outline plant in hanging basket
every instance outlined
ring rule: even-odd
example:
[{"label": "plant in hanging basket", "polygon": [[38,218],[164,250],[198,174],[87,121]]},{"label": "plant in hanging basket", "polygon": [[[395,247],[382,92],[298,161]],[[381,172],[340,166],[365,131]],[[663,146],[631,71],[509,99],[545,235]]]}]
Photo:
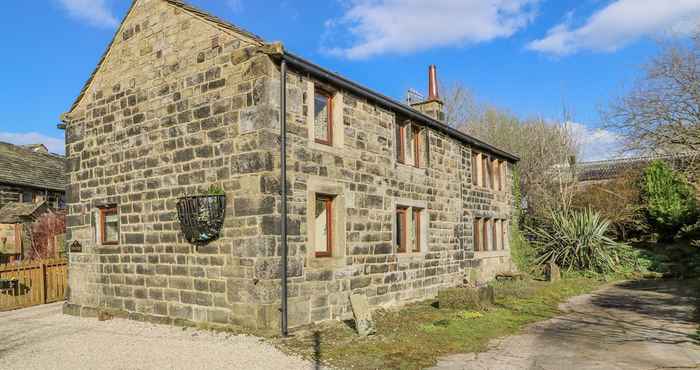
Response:
[{"label": "plant in hanging basket", "polygon": [[178,218],[183,232],[186,238],[190,243],[198,245],[206,244],[218,238],[225,218],[226,198],[222,191],[212,191],[212,188],[209,195],[195,196],[187,196],[179,199],[177,204]]}]

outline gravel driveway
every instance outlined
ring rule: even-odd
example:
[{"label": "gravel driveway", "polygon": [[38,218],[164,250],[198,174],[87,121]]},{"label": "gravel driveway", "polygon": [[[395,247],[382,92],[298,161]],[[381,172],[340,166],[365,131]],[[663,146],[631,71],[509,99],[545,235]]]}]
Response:
[{"label": "gravel driveway", "polygon": [[505,370],[526,369],[530,370],[593,369],[603,370],[700,369],[700,347],[688,336],[696,333],[697,325],[695,307],[698,303],[686,282],[658,281],[639,281],[618,284],[588,295],[576,297],[561,307],[566,313],[562,316],[535,324],[527,328],[523,334],[505,338],[493,343],[491,349],[485,353],[454,355],[443,359],[435,369],[442,370]]},{"label": "gravel driveway", "polygon": [[91,319],[66,316],[61,313],[61,304],[52,304],[15,311],[0,313],[0,369],[221,369],[311,369],[313,365],[300,359],[288,356],[256,337],[209,332],[116,319],[103,322]]}]

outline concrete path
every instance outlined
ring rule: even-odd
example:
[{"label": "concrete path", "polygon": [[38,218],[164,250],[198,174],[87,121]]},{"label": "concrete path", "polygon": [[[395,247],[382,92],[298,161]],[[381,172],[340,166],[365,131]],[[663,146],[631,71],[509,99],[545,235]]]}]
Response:
[{"label": "concrete path", "polygon": [[60,303],[0,313],[0,369],[230,369],[311,369],[314,365],[300,359],[288,356],[256,337],[216,333],[116,319],[102,322],[96,320],[62,315]]},{"label": "concrete path", "polygon": [[495,370],[526,369],[538,370],[585,369],[615,370],[674,369],[700,369],[700,346],[693,343],[689,336],[696,332],[695,309],[696,301],[691,298],[690,288],[681,282],[651,281],[621,283],[604,289],[590,295],[576,297],[561,307],[566,313],[562,316],[530,326],[520,335],[505,338],[493,343],[491,349],[484,353],[455,355],[443,359],[435,369],[448,370],[464,369]]}]

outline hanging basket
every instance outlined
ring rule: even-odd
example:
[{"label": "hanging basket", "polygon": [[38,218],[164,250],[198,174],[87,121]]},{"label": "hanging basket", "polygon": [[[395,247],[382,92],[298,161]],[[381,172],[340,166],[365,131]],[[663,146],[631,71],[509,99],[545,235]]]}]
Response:
[{"label": "hanging basket", "polygon": [[193,196],[180,198],[177,204],[178,218],[183,232],[186,238],[190,243],[198,245],[204,245],[218,238],[225,218],[226,200],[226,195],[212,195],[208,196]]}]

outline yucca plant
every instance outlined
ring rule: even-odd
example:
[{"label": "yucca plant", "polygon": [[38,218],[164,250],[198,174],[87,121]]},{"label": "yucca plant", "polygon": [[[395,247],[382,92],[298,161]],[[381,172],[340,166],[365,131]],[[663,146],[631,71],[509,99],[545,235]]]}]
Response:
[{"label": "yucca plant", "polygon": [[616,242],[610,238],[606,234],[610,225],[609,221],[601,217],[599,213],[588,209],[578,211],[558,211],[552,212],[546,226],[540,227],[527,228],[539,257],[534,261],[540,265],[552,262],[568,270],[574,270],[593,271],[601,273],[615,272],[629,267],[631,263],[634,263],[633,252],[628,245]]}]

